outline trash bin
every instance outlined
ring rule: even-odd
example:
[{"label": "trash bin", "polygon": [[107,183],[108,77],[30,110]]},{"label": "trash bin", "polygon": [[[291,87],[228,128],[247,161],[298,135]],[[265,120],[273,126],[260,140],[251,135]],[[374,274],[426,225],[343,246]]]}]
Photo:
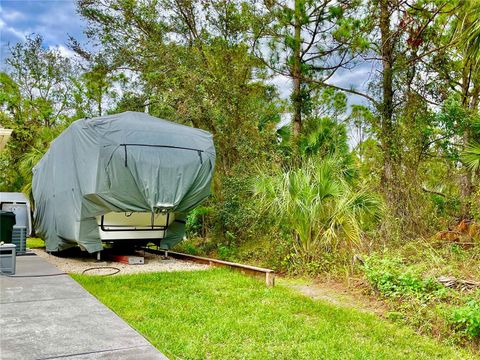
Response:
[{"label": "trash bin", "polygon": [[16,270],[16,246],[13,244],[2,244],[0,247],[0,274],[14,275]]},{"label": "trash bin", "polygon": [[13,212],[3,211],[0,210],[0,241],[2,241],[6,243],[11,243],[12,241],[12,236],[13,226],[16,224],[15,215]]}]

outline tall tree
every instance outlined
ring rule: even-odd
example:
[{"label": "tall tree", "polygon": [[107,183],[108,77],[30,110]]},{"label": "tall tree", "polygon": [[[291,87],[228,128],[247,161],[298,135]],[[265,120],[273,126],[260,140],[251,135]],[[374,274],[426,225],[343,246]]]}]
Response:
[{"label": "tall tree", "polygon": [[6,61],[8,73],[0,73],[0,104],[2,108],[0,112],[2,125],[13,129],[12,139],[7,145],[7,150],[1,154],[2,169],[15,169],[15,171],[0,171],[0,188],[5,191],[11,191],[20,190],[29,184],[30,178],[29,174],[17,171],[23,158],[31,149],[34,144],[36,148],[45,152],[50,142],[42,139],[52,139],[48,136],[44,137],[36,136],[40,133],[48,133],[42,128],[53,129],[64,125],[73,113],[72,102],[72,86],[75,75],[71,60],[63,56],[58,49],[45,47],[41,36],[37,35],[28,37],[25,42],[20,42],[12,47]]},{"label": "tall tree", "polygon": [[309,99],[312,91],[326,85],[328,79],[332,78],[339,69],[346,68],[353,65],[352,50],[365,50],[367,44],[359,32],[361,23],[353,15],[358,6],[358,1],[304,0],[292,1],[264,1],[265,5],[261,19],[263,26],[256,27],[255,48],[257,56],[265,62],[272,71],[274,76],[284,76],[292,80],[291,94],[293,137],[294,143],[298,143],[299,138],[302,131],[302,118],[308,106]]},{"label": "tall tree", "polygon": [[334,84],[329,84],[334,88],[363,97],[375,115],[370,118],[369,127],[373,136],[379,141],[382,163],[380,175],[381,187],[394,214],[401,218],[408,218],[415,205],[411,200],[414,192],[420,188],[418,168],[427,154],[426,150],[433,146],[439,140],[432,128],[433,124],[428,104],[437,104],[443,100],[442,94],[434,91],[439,88],[429,73],[434,55],[451,44],[452,38],[447,43],[439,44],[435,39],[448,27],[449,15],[453,14],[456,7],[455,3],[438,1],[410,0],[404,1],[372,0],[365,3],[365,7],[358,13],[365,15],[362,23],[370,44],[366,51],[361,52],[360,57],[375,70],[371,75],[367,92],[357,88],[353,83],[351,87],[340,87]]},{"label": "tall tree", "polygon": [[[443,121],[442,128],[448,129],[449,135],[447,139],[449,147],[455,150],[454,162],[459,160],[458,154],[472,143],[480,141],[480,134],[478,130],[478,121],[480,94],[480,23],[477,16],[480,11],[480,4],[475,1],[461,1],[456,3],[446,29],[436,39],[436,45],[443,48],[434,56],[430,66],[431,72],[439,85],[439,92],[450,99],[444,103],[441,113]],[[470,209],[471,197],[474,192],[475,185],[473,180],[474,174],[469,166],[462,166],[459,184],[462,205],[460,216],[464,218],[470,218],[472,214]]]},{"label": "tall tree", "polygon": [[[461,12],[458,17],[456,28],[460,35],[459,44],[456,46],[462,68],[459,88],[460,92],[461,104],[468,112],[471,119],[476,117],[479,112],[480,98],[480,23],[479,19],[480,7],[480,3],[473,1],[467,1],[459,8]],[[471,196],[474,191],[473,176],[472,168],[467,166],[462,177],[462,194],[463,198],[462,217],[467,218],[471,217]],[[463,128],[463,146],[466,147],[473,142],[478,142],[480,139],[480,133],[474,131],[472,122],[467,122]],[[454,91],[458,88],[453,84]]]},{"label": "tall tree", "polygon": [[[79,1],[79,12],[92,22],[88,33],[102,42],[105,50],[111,53],[111,68],[128,69],[141,80],[142,92],[148,95],[135,97],[143,104],[149,104],[149,113],[205,129],[213,133],[218,151],[218,168],[227,174],[240,160],[252,159],[262,153],[259,149],[274,141],[273,125],[278,119],[278,109],[275,91],[258,80],[261,63],[250,54],[246,43],[251,7],[247,2],[219,0],[208,2],[166,0],[160,1],[134,2],[123,0],[110,0],[99,3],[91,1]],[[259,135],[263,131],[271,134],[264,137]]]},{"label": "tall tree", "polygon": [[[58,49],[45,47],[41,35],[34,35],[27,38],[25,42],[19,42],[10,49],[10,54],[6,60],[10,77],[17,84],[24,101],[10,106],[11,112],[20,116],[26,116],[31,120],[48,127],[53,126],[63,118],[71,105],[70,89],[71,80],[74,75],[71,60],[61,55]],[[22,111],[19,106],[28,107],[28,111]]]}]

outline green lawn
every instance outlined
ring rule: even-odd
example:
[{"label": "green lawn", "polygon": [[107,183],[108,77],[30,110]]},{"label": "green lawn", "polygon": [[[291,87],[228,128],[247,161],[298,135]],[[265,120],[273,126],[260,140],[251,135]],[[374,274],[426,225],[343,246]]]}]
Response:
[{"label": "green lawn", "polygon": [[27,248],[31,249],[38,248],[43,248],[45,247],[45,243],[42,239],[38,238],[27,238]]},{"label": "green lawn", "polygon": [[224,269],[215,269],[207,271],[144,274],[106,277],[72,275],[77,281],[141,333],[155,346],[171,359],[378,359],[465,359],[476,358],[470,353],[443,345],[431,339],[417,335],[410,329],[389,323],[372,315],[334,306],[302,296],[284,287],[266,288],[262,282]]}]

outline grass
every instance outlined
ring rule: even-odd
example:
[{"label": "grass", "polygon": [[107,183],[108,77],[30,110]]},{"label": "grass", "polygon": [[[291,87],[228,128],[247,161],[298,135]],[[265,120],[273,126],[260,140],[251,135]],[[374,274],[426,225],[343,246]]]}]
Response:
[{"label": "grass", "polygon": [[45,244],[43,240],[39,238],[28,238],[27,241],[27,248],[31,249],[38,248],[44,248],[45,246]]},{"label": "grass", "polygon": [[389,323],[373,315],[350,309],[340,308],[302,296],[284,287],[266,288],[260,281],[223,269],[213,269],[209,271],[141,274],[107,277],[72,275],[77,281],[141,333],[155,346],[167,356],[174,359],[376,359],[468,359],[476,357],[467,351],[444,345],[430,338],[420,336],[408,328]]}]

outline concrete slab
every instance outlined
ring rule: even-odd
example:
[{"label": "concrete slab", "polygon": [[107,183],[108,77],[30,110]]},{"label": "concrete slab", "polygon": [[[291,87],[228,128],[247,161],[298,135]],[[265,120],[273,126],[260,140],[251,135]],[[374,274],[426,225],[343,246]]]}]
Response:
[{"label": "concrete slab", "polygon": [[[17,277],[0,276],[0,359],[96,359],[167,359],[144,338],[114,313],[87,292],[77,283],[67,275],[55,275],[62,272],[41,258],[35,256],[17,257]],[[37,275],[53,275],[40,277]],[[32,275],[38,277],[23,277]]]},{"label": "concrete slab", "polygon": [[[1,288],[0,300],[0,304],[13,303],[17,303],[27,301],[39,301],[61,299],[81,298],[85,296],[85,290],[67,275],[54,276],[63,273],[54,266],[37,256],[17,257],[17,272],[15,277],[0,277]],[[53,276],[31,277],[38,275],[51,275]]]}]

